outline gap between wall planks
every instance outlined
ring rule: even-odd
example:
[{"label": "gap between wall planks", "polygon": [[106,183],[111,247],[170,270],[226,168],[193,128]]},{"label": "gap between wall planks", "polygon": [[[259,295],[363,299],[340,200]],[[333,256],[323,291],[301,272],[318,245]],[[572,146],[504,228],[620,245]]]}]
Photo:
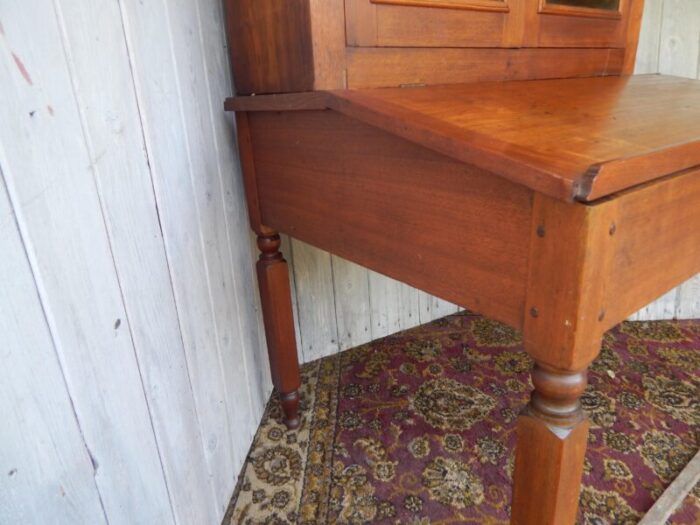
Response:
[{"label": "gap between wall planks", "polygon": [[[256,295],[248,229],[230,119],[219,108],[231,91],[220,1],[207,0],[193,4],[43,0],[41,5],[13,4],[0,14],[0,61],[3,127],[0,131],[0,162],[12,201],[13,213],[0,212],[0,239],[5,267],[20,272],[11,285],[31,283],[35,291],[22,298],[9,295],[3,279],[0,310],[27,312],[20,327],[15,321],[9,335],[30,333],[21,349],[32,351],[19,358],[16,343],[0,351],[16,360],[11,381],[3,381],[4,399],[23,409],[17,430],[0,435],[1,494],[12,494],[12,501],[0,497],[0,522],[44,523],[65,516],[65,523],[213,523],[221,520],[271,386],[256,309],[248,299]],[[16,215],[22,244],[10,238],[12,213]],[[32,281],[21,280],[21,256],[28,260]],[[66,513],[43,519],[39,507]]]},{"label": "gap between wall planks", "polygon": [[[295,300],[298,310],[298,328],[303,345],[299,358],[306,362],[342,350],[457,311],[457,306],[414,289],[293,239],[293,253],[284,252],[294,271],[296,286]],[[699,76],[700,50],[700,4],[695,0],[646,0],[635,70],[637,74],[659,72],[694,78]],[[643,320],[700,317],[700,275],[673,290],[631,317],[635,320]],[[413,305],[418,296],[419,319],[415,317]]]}]

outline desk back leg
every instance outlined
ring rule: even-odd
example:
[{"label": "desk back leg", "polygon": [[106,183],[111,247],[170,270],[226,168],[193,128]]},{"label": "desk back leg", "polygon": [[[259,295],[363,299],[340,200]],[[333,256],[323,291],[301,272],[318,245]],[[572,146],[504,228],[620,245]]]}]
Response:
[{"label": "desk back leg", "polygon": [[258,236],[257,243],[261,253],[256,265],[269,358],[273,383],[279,395],[284,415],[284,421],[289,429],[299,427],[299,397],[300,377],[294,328],[291,294],[287,264],[279,250],[280,238],[277,233],[273,232]]}]

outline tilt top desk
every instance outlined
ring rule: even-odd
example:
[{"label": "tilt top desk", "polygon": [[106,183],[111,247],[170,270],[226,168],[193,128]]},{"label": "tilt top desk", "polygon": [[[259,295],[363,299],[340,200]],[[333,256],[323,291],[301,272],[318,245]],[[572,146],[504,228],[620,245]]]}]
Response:
[{"label": "tilt top desk", "polygon": [[[352,64],[358,48],[346,48],[344,84],[340,89],[317,89],[329,79],[319,70],[320,51],[311,45],[312,74],[308,78],[288,68],[300,59],[284,46],[277,51],[259,47],[258,34],[229,37],[261,60],[244,64],[232,48],[234,73],[241,72],[243,91],[258,86],[258,94],[227,99],[226,109],[236,111],[239,144],[251,224],[257,235],[261,253],[257,268],[273,380],[289,427],[299,425],[299,376],[287,266],[280,251],[279,231],[522,330],[525,349],[534,359],[532,400],[519,419],[511,523],[535,525],[570,525],[575,521],[588,429],[579,401],[586,386],[587,368],[599,353],[603,333],[649,302],[700,271],[700,82],[658,75],[622,77],[629,55],[624,49],[612,71],[608,71],[615,49],[606,49],[606,66],[595,65],[600,48],[575,50],[588,57],[561,78],[512,80],[552,76],[549,53],[572,53],[572,49],[476,49],[477,62],[502,51],[506,69],[493,73],[482,65],[440,85],[383,88],[373,85],[379,73],[368,67],[361,76]],[[281,4],[229,0],[229,27],[239,27],[231,19],[274,21]],[[345,0],[346,28],[354,7],[374,7],[377,18],[382,9],[429,9],[391,5],[399,0]],[[384,81],[423,79],[414,69],[402,75],[385,55],[388,48],[377,48],[388,68]],[[562,17],[558,3],[538,12],[538,16]],[[441,49],[445,62],[465,60]],[[587,18],[594,22],[626,19],[623,10],[619,18]],[[526,1],[510,3],[511,16]],[[507,81],[477,82],[484,75]],[[315,1],[283,4],[310,7]],[[403,4],[427,4],[429,0],[412,0]],[[401,58],[407,50],[393,49]],[[323,8],[338,4],[328,0]]]}]

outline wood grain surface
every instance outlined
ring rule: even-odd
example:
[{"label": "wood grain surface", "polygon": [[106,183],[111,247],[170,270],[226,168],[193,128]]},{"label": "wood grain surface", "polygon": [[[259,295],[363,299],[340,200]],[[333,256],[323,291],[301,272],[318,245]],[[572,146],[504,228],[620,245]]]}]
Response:
[{"label": "wood grain surface", "polygon": [[546,194],[563,199],[589,201],[700,164],[700,82],[661,75],[467,84],[405,89],[359,90],[334,91],[328,104],[331,108],[455,158],[493,172]]},{"label": "wood grain surface", "polygon": [[347,53],[347,88],[397,87],[403,85],[437,84],[546,78],[584,77],[621,74],[624,49],[577,49],[573,48],[549,49],[524,48],[520,49],[486,48],[399,48],[395,47],[357,48],[349,47]]},{"label": "wood grain surface", "polygon": [[0,93],[2,97],[0,140],[0,289],[0,323],[4,340],[1,406],[6,428],[1,432],[0,523],[220,523],[271,387],[262,332],[258,331],[252,251],[231,121],[221,110],[221,101],[231,93],[220,0],[172,3],[43,0],[3,5],[0,35]]},{"label": "wood grain surface", "polygon": [[643,306],[699,272],[700,268],[700,170],[689,170],[688,172],[653,183],[625,195],[619,199],[619,215],[616,225],[617,248],[612,268],[608,303],[609,315],[606,328],[612,326]]},{"label": "wood grain surface", "polygon": [[308,0],[289,0],[282,2],[275,0],[232,0],[225,2],[228,37],[230,45],[231,65],[236,81],[237,93],[301,91],[314,89],[314,82],[313,39],[312,40],[310,7]]},{"label": "wood grain surface", "polygon": [[431,292],[460,305],[480,311],[518,327],[522,321],[532,191],[491,174],[463,164],[362,123],[331,111],[249,112],[261,217],[264,224],[378,272]]}]

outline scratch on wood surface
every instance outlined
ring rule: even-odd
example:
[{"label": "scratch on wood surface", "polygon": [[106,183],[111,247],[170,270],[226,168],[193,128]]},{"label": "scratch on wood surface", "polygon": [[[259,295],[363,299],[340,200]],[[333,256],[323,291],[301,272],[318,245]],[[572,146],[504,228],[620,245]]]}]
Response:
[{"label": "scratch on wood surface", "polygon": [[32,79],[27,70],[25,66],[19,57],[12,51],[12,56],[17,68],[23,77],[29,85],[33,85]]}]

